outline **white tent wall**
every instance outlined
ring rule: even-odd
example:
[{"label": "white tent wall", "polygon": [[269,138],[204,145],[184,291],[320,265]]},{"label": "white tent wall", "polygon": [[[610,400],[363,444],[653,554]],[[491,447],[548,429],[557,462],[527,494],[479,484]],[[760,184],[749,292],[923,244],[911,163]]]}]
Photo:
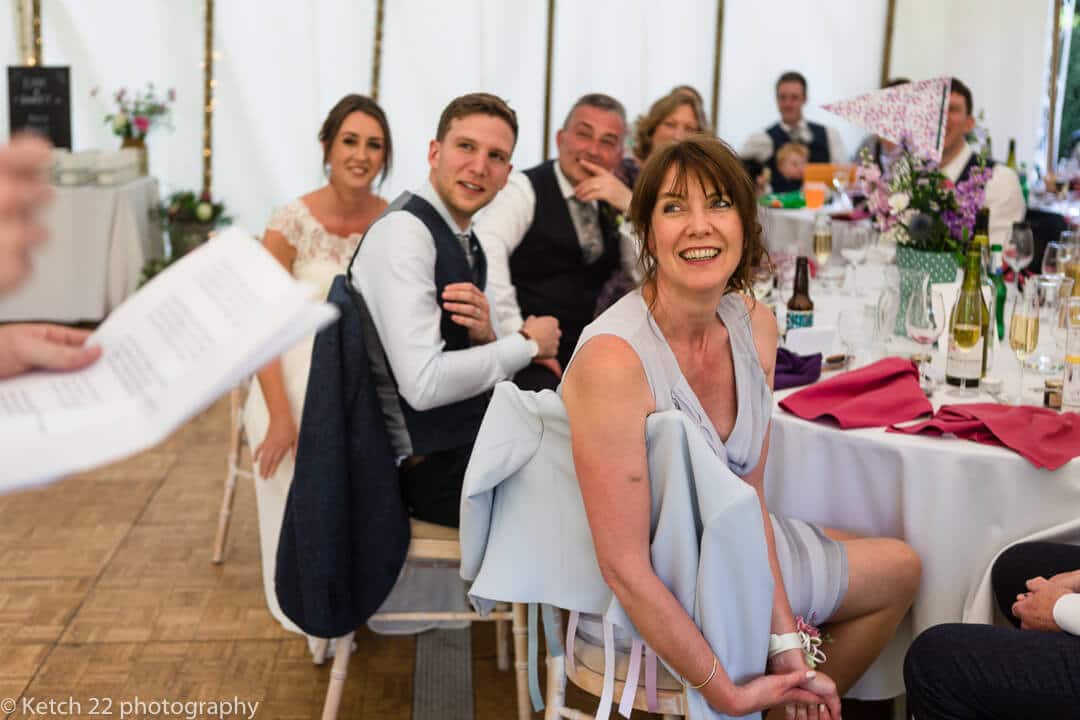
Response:
[{"label": "white tent wall", "polygon": [[23,59],[19,57],[17,27],[17,14],[14,2],[0,6],[0,60],[4,65],[2,83],[4,90],[3,102],[0,102],[0,137],[6,136],[9,125],[9,115],[7,97],[7,64],[21,64]]},{"label": "white tent wall", "polygon": [[[263,0],[229,0],[215,3],[215,86],[213,194],[224,199],[237,224],[260,235],[273,208],[324,183],[322,153],[317,136],[325,115],[337,100],[347,93],[369,93],[370,87],[375,0],[340,2],[267,2]],[[202,1],[192,3],[201,25]],[[191,187],[200,187],[201,175],[195,175]],[[201,130],[202,114],[191,119]]]},{"label": "white tent wall", "polygon": [[851,154],[866,132],[819,108],[823,104],[869,91],[879,86],[887,4],[883,1],[845,0],[810,3],[798,0],[726,0],[725,11],[719,134],[738,149],[749,134],[770,125],[778,119],[775,98],[775,79],[786,70],[798,70],[807,78],[808,98],[805,113],[809,119],[835,126]]},{"label": "white tent wall", "polygon": [[657,99],[677,85],[690,84],[704,96],[706,113],[710,112],[715,41],[716,0],[685,0],[660,5],[655,2],[603,0],[595,2],[558,2],[555,23],[550,154],[555,155],[554,134],[561,126],[574,100],[588,92],[606,92],[624,103],[631,122]]},{"label": "white tent wall", "polygon": [[983,109],[985,126],[990,133],[995,159],[1005,161],[1009,138],[1016,138],[1019,162],[1045,164],[1045,148],[1041,159],[1034,156],[1044,122],[1043,99],[1048,90],[1054,0],[898,0],[891,61],[891,75],[919,79],[947,75],[958,77],[972,90],[975,113]]},{"label": "white tent wall", "polygon": [[502,0],[387,0],[379,97],[392,126],[396,168],[381,192],[390,200],[402,190],[417,187],[428,175],[427,155],[430,141],[435,135],[440,114],[447,103],[457,95],[475,91],[487,91],[508,99],[518,116],[519,136],[513,164],[526,168],[527,158],[539,158],[543,121],[546,3],[541,0],[506,2]]},{"label": "white tent wall", "polygon": [[[119,147],[120,141],[103,122],[104,115],[113,111],[112,93],[122,87],[130,93],[143,89],[150,80],[161,93],[175,87],[177,99],[174,109],[174,131],[158,131],[149,138],[150,173],[161,179],[164,190],[177,185],[198,188],[201,177],[202,91],[203,75],[201,71],[203,26],[202,3],[151,2],[133,3],[128,0],[43,0],[42,5],[43,65],[71,66],[72,142],[74,150]],[[89,95],[96,86],[100,92],[95,99]]]},{"label": "white tent wall", "polygon": [[[317,132],[325,113],[343,93],[370,91],[375,0],[221,0],[215,4],[216,106],[214,117],[214,196],[224,198],[238,223],[260,233],[273,207],[323,182]],[[380,99],[393,125],[396,167],[380,191],[388,198],[424,180],[427,148],[444,103],[459,93],[482,89],[507,97],[518,112],[521,129],[514,162],[521,169],[542,159],[546,0],[386,0]],[[201,187],[203,8],[202,0],[152,0],[134,5],[128,0],[42,0],[45,65],[72,65],[74,148],[117,147],[119,141],[102,122],[111,92],[122,86],[134,91],[151,79],[161,88],[176,87],[175,130],[155,133],[149,138],[151,171],[162,180],[163,191]],[[887,0],[726,0],[718,134],[738,147],[750,133],[776,120],[773,84],[783,70],[800,69],[809,81],[808,117],[836,125],[852,150],[863,133],[819,109],[821,104],[878,87]],[[922,78],[954,73],[970,85],[1001,157],[1009,137],[1016,137],[1021,159],[1031,160],[1042,123],[1040,103],[1046,89],[1052,0],[898,0],[891,74]],[[576,96],[597,89],[622,99],[632,119],[677,83],[696,86],[711,106],[716,0],[680,0],[662,8],[642,0],[559,0],[556,11],[551,112],[552,136]],[[8,63],[18,63],[14,22],[0,22],[0,56]],[[105,97],[89,98],[94,86],[101,87]]]}]

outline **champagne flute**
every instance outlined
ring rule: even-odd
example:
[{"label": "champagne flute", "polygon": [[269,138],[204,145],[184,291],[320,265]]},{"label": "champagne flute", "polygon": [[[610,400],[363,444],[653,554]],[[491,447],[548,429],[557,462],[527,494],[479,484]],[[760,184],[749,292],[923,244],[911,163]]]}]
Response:
[{"label": "champagne flute", "polygon": [[[826,276],[825,268],[832,254],[833,243],[831,223],[828,217],[820,214],[815,221],[813,240],[813,252],[817,266],[817,272],[823,281]],[[822,282],[823,288],[826,283]]]},{"label": "champagne flute", "polygon": [[1016,355],[1019,365],[1019,383],[1016,395],[1016,404],[1022,404],[1023,398],[1024,371],[1025,361],[1034,351],[1038,344],[1039,330],[1039,308],[1031,285],[1028,285],[1022,295],[1018,295],[1014,303],[1010,323],[1009,339],[1010,347]]},{"label": "champagne flute", "polygon": [[[930,355],[930,349],[942,334],[946,321],[942,292],[932,290],[928,278],[910,295],[905,315],[905,327],[908,337],[926,349],[921,355]],[[919,363],[920,378],[924,377],[924,359],[920,356]]]}]

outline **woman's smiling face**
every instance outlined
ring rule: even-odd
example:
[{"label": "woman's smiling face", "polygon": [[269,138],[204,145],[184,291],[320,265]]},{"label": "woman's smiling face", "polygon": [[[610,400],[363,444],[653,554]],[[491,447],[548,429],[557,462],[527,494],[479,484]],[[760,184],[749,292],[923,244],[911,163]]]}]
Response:
[{"label": "woman's smiling face", "polygon": [[690,290],[712,290],[726,288],[742,257],[743,240],[742,222],[726,190],[713,185],[694,174],[687,174],[681,187],[677,187],[677,167],[673,164],[665,173],[661,192],[653,209],[649,239],[650,249],[657,262],[657,283],[669,283]]}]

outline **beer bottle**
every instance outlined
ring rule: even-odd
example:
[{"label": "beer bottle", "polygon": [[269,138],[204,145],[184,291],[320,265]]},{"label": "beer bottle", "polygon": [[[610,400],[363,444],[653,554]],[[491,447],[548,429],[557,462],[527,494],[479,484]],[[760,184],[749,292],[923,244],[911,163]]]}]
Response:
[{"label": "beer bottle", "polygon": [[813,325],[813,303],[809,295],[809,277],[808,260],[804,255],[797,258],[793,294],[787,303],[786,328],[809,327]]}]

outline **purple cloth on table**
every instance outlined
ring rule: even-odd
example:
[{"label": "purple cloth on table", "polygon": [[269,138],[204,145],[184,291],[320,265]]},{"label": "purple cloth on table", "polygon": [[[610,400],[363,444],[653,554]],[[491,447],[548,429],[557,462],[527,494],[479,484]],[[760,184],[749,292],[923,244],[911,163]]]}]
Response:
[{"label": "purple cloth on table", "polygon": [[821,374],[822,354],[818,353],[804,356],[796,354],[784,348],[778,348],[776,362],[774,378],[774,389],[778,390],[810,384],[818,380]]}]

